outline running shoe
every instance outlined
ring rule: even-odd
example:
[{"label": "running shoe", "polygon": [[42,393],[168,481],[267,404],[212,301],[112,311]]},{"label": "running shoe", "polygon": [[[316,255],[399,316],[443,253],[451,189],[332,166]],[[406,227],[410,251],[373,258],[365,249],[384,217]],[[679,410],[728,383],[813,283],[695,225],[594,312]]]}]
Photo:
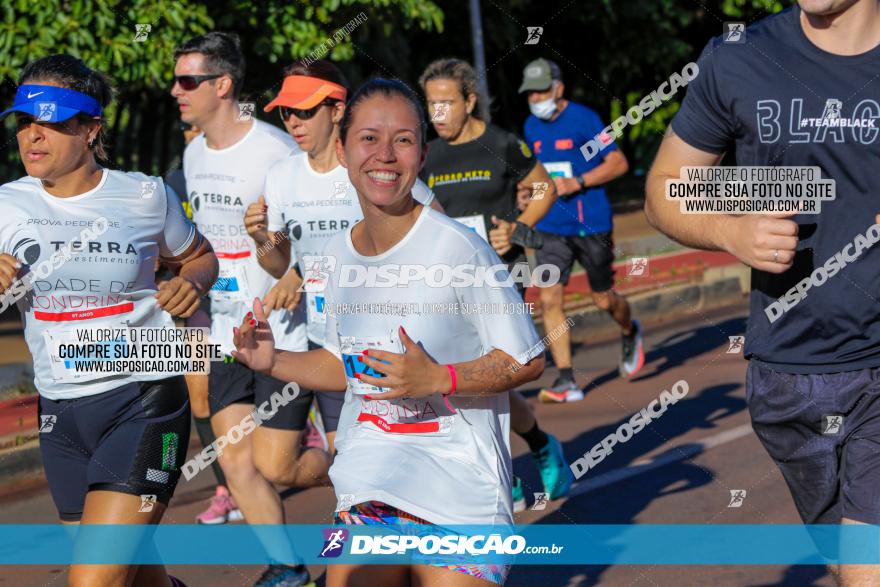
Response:
[{"label": "running shoe", "polygon": [[525,510],[527,505],[523,490],[522,481],[519,477],[514,476],[512,492],[513,509],[514,513],[519,513]]},{"label": "running shoe", "polygon": [[543,403],[563,403],[583,400],[584,394],[572,379],[565,379],[558,377],[551,388],[542,389],[539,393],[539,400]]},{"label": "running shoe", "polygon": [[329,446],[330,446],[325,427],[324,426],[322,416],[319,410],[316,402],[313,402],[309,414],[309,418],[319,435],[322,441],[324,450],[329,452]]},{"label": "running shoe", "polygon": [[544,488],[551,501],[567,495],[574,480],[574,476],[566,461],[561,444],[555,436],[548,434],[548,444],[539,451],[532,453],[538,467]]},{"label": "running shoe", "polygon": [[271,564],[253,586],[255,587],[314,587],[315,584],[311,581],[309,573],[307,569],[303,564],[295,567],[286,565],[276,564]]},{"label": "running shoe", "polygon": [[305,447],[320,448],[326,451],[329,450],[329,444],[320,415],[317,411],[314,402],[310,408],[306,425],[306,434],[303,435],[303,443]]},{"label": "running shoe", "polygon": [[628,335],[622,335],[621,339],[622,343],[622,350],[621,361],[619,367],[619,373],[624,378],[631,378],[643,367],[645,359],[641,327],[638,320],[632,320],[632,332]]},{"label": "running shoe", "polygon": [[208,508],[197,516],[196,520],[198,524],[215,525],[235,521],[240,521],[244,519],[234,500],[225,487],[221,486],[217,486],[215,496],[211,498]]}]

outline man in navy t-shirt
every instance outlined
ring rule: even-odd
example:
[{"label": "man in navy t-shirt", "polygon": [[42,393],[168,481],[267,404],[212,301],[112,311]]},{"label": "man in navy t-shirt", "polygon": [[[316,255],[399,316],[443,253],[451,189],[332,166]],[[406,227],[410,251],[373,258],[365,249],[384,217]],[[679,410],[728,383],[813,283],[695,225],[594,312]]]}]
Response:
[{"label": "man in navy t-shirt", "polygon": [[565,402],[583,400],[583,390],[575,383],[572,370],[570,340],[563,305],[563,290],[569,279],[575,259],[586,269],[594,303],[613,317],[622,329],[622,352],[620,374],[630,378],[644,365],[644,354],[639,323],[631,318],[627,300],[613,291],[613,271],[612,212],[603,185],[625,173],[629,167],[626,158],[607,135],[607,146],[595,157],[587,161],[579,148],[602,132],[605,126],[597,114],[586,106],[563,99],[564,89],[561,70],[553,61],[539,59],[527,64],[519,93],[527,93],[531,114],[526,121],[524,135],[533,151],[554,180],[559,198],[547,214],[535,227],[544,237],[544,246],[535,252],[538,264],[550,264],[561,268],[561,283],[539,289],[545,330],[556,335],[549,338],[553,360],[561,372],[551,388],[541,390],[539,397],[543,402]]},{"label": "man in navy t-shirt", "polygon": [[[745,356],[749,361],[746,392],[754,429],[784,475],[802,519],[809,524],[880,523],[880,275],[880,249],[872,246],[880,237],[880,226],[875,226],[880,178],[880,4],[875,0],[824,2],[821,9],[804,0],[798,6],[760,21],[746,30],[743,43],[729,43],[720,37],[709,42],[698,62],[699,71],[661,146],[648,179],[646,212],[651,223],[686,246],[728,251],[753,269],[749,324],[745,339]],[[820,215],[682,215],[676,202],[666,200],[665,181],[679,177],[681,166],[717,166],[724,153],[734,149],[738,166],[818,166],[823,179],[835,180],[836,200],[822,202]],[[875,567],[844,566],[840,569],[842,584],[880,584],[880,574]]]}]

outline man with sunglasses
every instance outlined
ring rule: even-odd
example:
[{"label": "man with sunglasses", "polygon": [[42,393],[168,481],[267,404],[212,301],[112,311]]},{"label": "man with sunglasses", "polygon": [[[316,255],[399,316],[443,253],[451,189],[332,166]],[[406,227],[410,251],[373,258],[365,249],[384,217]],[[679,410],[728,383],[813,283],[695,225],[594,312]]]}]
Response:
[{"label": "man with sunglasses", "polygon": [[[181,203],[188,218],[192,220],[192,212],[190,204],[188,200],[188,193],[186,186],[185,176],[181,164],[181,168],[175,168],[169,171],[164,178],[167,185],[171,186],[180,197]],[[195,125],[187,122],[179,121],[179,129],[183,135],[184,141],[184,146],[188,145],[193,139],[202,133],[201,129]]]},{"label": "man with sunglasses", "polygon": [[[200,524],[213,525],[243,520],[243,515],[229,492],[226,479],[219,462],[215,461],[210,465],[217,479],[217,486],[207,508],[196,516],[196,522]],[[203,446],[210,446],[216,439],[210,421],[210,413],[208,403],[208,375],[190,373],[184,375],[189,395],[195,429]],[[183,209],[188,219],[192,220],[192,210],[188,197],[185,175],[182,168],[175,168],[166,175],[165,183],[179,195]],[[185,327],[210,327],[209,302],[205,296],[199,309],[185,323]],[[179,127],[186,145],[202,133],[201,129],[192,124],[180,120]],[[169,279],[169,270],[162,265],[157,274],[157,283]]]},{"label": "man with sunglasses", "polygon": [[[330,459],[325,450],[299,447],[313,393],[304,391],[281,407],[250,434],[228,434],[260,405],[276,406],[286,383],[253,371],[231,358],[233,330],[247,314],[255,297],[264,298],[276,280],[259,266],[258,259],[265,251],[248,236],[243,221],[247,207],[262,198],[268,168],[298,149],[286,133],[253,117],[253,111],[238,102],[246,68],[238,36],[215,31],[187,41],[175,51],[174,83],[171,92],[179,105],[181,120],[199,127],[204,132],[188,145],[184,154],[184,171],[194,220],[214,246],[220,265],[220,276],[210,293],[211,337],[227,357],[212,364],[207,388],[212,427],[217,437],[240,438],[236,443],[229,442],[218,457],[229,487],[245,519],[251,524],[276,525],[285,523],[282,501],[273,484],[302,487],[326,484]],[[263,541],[272,562],[255,586],[296,587],[309,584],[309,574],[303,565],[288,566],[300,560],[283,534]],[[307,351],[305,312],[274,311],[269,320],[275,339],[285,350]]]}]

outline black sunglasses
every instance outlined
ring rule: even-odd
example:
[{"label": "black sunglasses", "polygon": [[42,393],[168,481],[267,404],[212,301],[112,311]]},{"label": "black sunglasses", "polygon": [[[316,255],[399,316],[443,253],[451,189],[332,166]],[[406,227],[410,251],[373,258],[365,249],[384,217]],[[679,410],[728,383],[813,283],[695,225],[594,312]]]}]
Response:
[{"label": "black sunglasses", "polygon": [[301,120],[308,120],[314,117],[322,106],[332,106],[339,102],[338,100],[330,99],[325,99],[317,105],[309,109],[303,109],[291,108],[283,106],[279,107],[279,111],[283,121],[287,121],[291,115],[296,115],[297,118]]},{"label": "black sunglasses", "polygon": [[205,81],[216,79],[226,74],[211,74],[209,75],[188,75],[174,76],[173,82],[179,83],[182,89],[186,91],[191,91],[197,89],[200,84]]}]

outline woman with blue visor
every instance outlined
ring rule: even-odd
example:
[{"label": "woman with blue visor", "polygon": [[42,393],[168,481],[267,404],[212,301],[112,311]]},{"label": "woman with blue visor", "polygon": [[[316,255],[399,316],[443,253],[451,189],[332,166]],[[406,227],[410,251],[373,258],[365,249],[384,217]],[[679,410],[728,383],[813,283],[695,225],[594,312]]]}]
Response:
[{"label": "woman with blue visor", "polygon": [[[0,186],[0,292],[4,307],[16,303],[22,316],[26,341],[34,360],[35,386],[39,390],[40,446],[46,477],[62,523],[158,525],[177,484],[189,441],[190,408],[183,376],[147,372],[91,373],[77,368],[83,361],[62,359],[58,351],[80,332],[135,327],[174,328],[172,317],[190,317],[217,277],[218,265],[209,243],[186,218],[175,193],[160,178],[104,168],[96,160],[105,158],[103,113],[113,94],[108,79],[72,56],[54,55],[30,63],[22,70],[14,104],[0,115],[14,114],[17,126],[16,138],[27,176]],[[168,576],[162,565],[73,564],[69,574],[69,585],[178,587],[184,583]],[[158,256],[176,275],[157,288],[152,270]]]}]

